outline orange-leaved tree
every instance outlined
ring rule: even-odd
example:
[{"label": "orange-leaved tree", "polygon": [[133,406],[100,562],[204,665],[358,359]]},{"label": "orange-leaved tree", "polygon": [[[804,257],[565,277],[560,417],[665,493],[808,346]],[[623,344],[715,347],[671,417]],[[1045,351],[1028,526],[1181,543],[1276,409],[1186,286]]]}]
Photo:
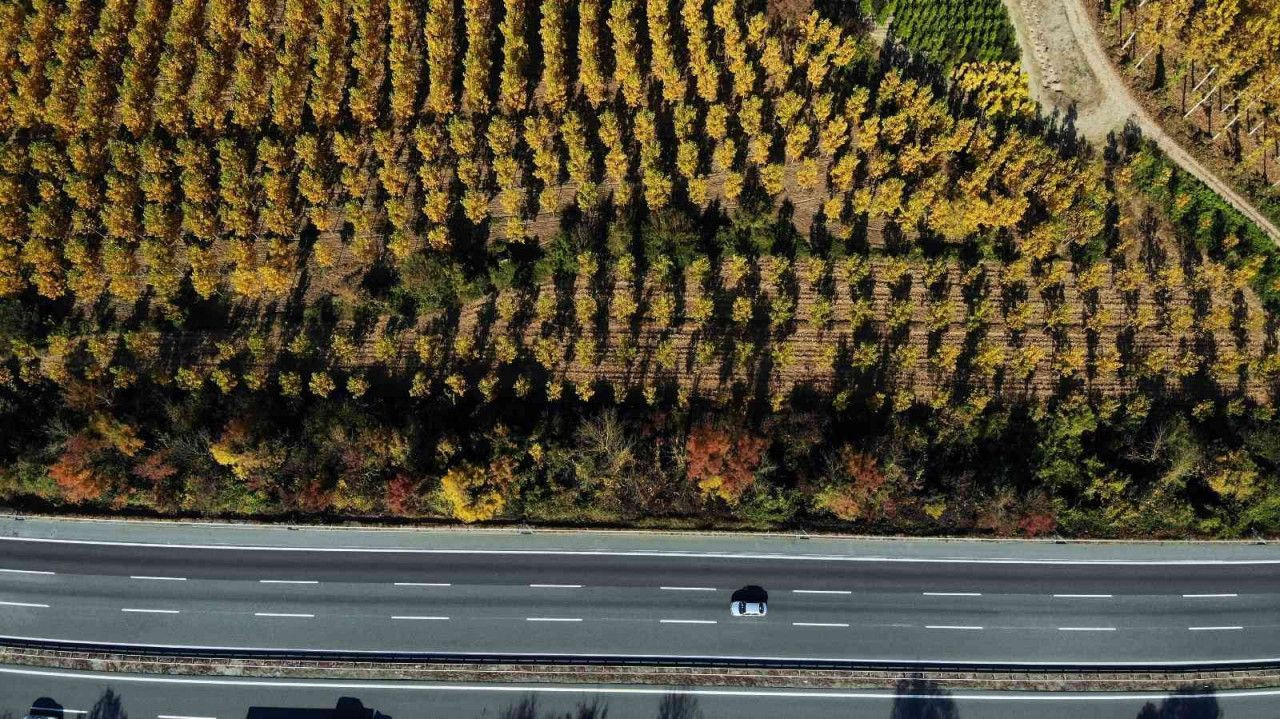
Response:
[{"label": "orange-leaved tree", "polygon": [[687,473],[705,495],[719,497],[731,504],[736,504],[755,481],[755,473],[761,464],[768,441],[742,427],[699,424],[691,430],[686,441]]}]

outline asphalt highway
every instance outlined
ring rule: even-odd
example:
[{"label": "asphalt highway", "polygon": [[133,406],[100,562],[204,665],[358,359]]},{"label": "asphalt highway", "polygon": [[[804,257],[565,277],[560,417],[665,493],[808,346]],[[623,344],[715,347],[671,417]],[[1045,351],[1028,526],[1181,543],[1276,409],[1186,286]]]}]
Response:
[{"label": "asphalt highway", "polygon": [[[606,547],[567,534],[553,547],[512,534],[500,540],[458,537],[401,547],[311,546],[130,542],[26,536],[0,536],[0,635],[31,639],[194,647],[675,657],[719,657],[987,664],[1165,665],[1242,662],[1280,659],[1280,554],[1270,547],[1253,554],[1169,551],[1127,558],[1110,547],[1100,561],[1078,548],[1045,557],[1042,546],[1024,556],[941,556],[931,551],[825,553],[707,548],[697,542],[660,550],[621,540]],[[734,619],[728,613],[731,594],[746,585],[762,586],[769,594],[768,618]]]},{"label": "asphalt highway", "polygon": [[[844,690],[697,689],[647,686],[500,684],[433,684],[424,682],[288,680],[127,675],[0,666],[0,716],[22,717],[28,714],[56,719],[86,719],[109,689],[120,699],[116,711],[98,710],[93,719],[181,719],[485,719],[508,716],[523,719],[699,719],[765,719],[782,716],[809,719],[1027,719],[1146,719],[1162,717],[1229,719],[1274,719],[1280,690],[1203,692],[1177,697],[1148,692],[1105,692],[1081,694],[947,690],[934,686],[915,686],[894,691]],[[532,714],[504,713],[527,701],[538,709]],[[576,713],[579,706],[596,707],[596,713]],[[348,711],[335,713],[340,701]]]}]

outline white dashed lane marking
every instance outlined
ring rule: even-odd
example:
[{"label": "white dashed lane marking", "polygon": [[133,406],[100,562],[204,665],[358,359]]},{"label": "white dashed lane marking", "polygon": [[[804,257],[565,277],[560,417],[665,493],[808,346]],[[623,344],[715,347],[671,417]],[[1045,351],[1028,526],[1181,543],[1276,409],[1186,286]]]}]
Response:
[{"label": "white dashed lane marking", "polygon": [[314,618],[315,614],[294,613],[258,612],[254,614],[254,616],[261,617],[284,618]]}]

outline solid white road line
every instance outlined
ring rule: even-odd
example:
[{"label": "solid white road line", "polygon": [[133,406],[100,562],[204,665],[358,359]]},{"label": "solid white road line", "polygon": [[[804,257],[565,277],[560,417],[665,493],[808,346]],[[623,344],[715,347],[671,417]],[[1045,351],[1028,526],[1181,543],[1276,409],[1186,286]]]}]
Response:
[{"label": "solid white road line", "polygon": [[660,589],[672,591],[716,591],[715,587],[695,587],[673,586],[661,586]]},{"label": "solid white road line", "polygon": [[[559,686],[543,684],[438,684],[418,681],[304,680],[277,680],[257,678],[163,676],[159,675],[132,675],[0,666],[0,674],[57,678],[100,685],[106,683],[309,689],[332,691],[482,692],[502,694],[578,694],[662,696],[672,694],[696,696],[749,697],[784,699],[862,699],[900,702],[903,698],[893,692],[865,690],[829,690],[730,688],[703,688],[587,685],[583,686]],[[1013,701],[1103,703],[1157,702],[1169,698],[1169,693],[1084,692],[1066,693],[1042,692],[957,692],[953,694],[925,694],[911,695],[915,700],[932,699],[996,702]],[[1204,697],[1218,702],[1238,699],[1280,697],[1280,689],[1258,689],[1254,690],[1223,690]]]},{"label": "solid white road line", "polygon": [[315,614],[297,613],[284,613],[262,612],[256,612],[253,616],[262,617],[295,618],[314,618]]},{"label": "solid white road line", "polygon": [[1058,627],[1058,631],[1090,632],[1112,632],[1116,631],[1116,628],[1112,627]]},{"label": "solid white road line", "polygon": [[1218,594],[1183,594],[1182,598],[1235,598],[1239,595],[1235,593],[1220,593]]},{"label": "solid white road line", "polygon": [[581,622],[584,620],[580,618],[540,617],[530,617],[525,620],[531,622]]},{"label": "solid white road line", "polygon": [[1113,598],[1113,595],[1109,594],[1054,594],[1053,598],[1078,599],[1106,599]]},{"label": "solid white road line", "polygon": [[717,624],[716,620],[679,619],[661,619],[659,623],[666,624]]},{"label": "solid white road line", "polygon": [[904,557],[822,554],[750,553],[640,550],[490,549],[439,549],[396,547],[369,548],[351,547],[289,547],[262,545],[196,544],[0,536],[0,541],[142,548],[252,551],[263,552],[381,554],[534,556],[607,556],[667,558],[695,558],[741,560],[783,560],[864,563],[943,564],[1047,565],[1076,566],[1245,566],[1280,565],[1280,559],[1173,559],[1169,560],[1115,559],[1066,559],[999,557]]},{"label": "solid white road line", "polygon": [[809,622],[792,622],[792,626],[817,627],[822,627],[845,628],[849,627],[850,625],[846,623],[831,623]]},{"label": "solid white road line", "polygon": [[132,575],[129,579],[138,580],[171,581],[187,581],[185,577],[154,576],[140,575]]},{"label": "solid white road line", "polygon": [[797,589],[792,591],[793,593],[800,594],[831,595],[849,595],[853,593],[849,590],[807,590]]},{"label": "solid white road line", "polygon": [[216,719],[216,717],[200,717],[184,715],[165,715],[157,715],[157,719]]},{"label": "solid white road line", "polygon": [[922,596],[947,597],[980,597],[984,594],[976,592],[922,592]]},{"label": "solid white road line", "polygon": [[580,584],[541,584],[536,583],[528,585],[533,588],[581,588],[584,586]]},{"label": "solid white road line", "polygon": [[259,583],[268,584],[280,584],[303,585],[312,585],[319,584],[319,582],[315,580],[274,580],[264,579],[259,581]]},{"label": "solid white road line", "polygon": [[926,625],[925,629],[950,630],[983,630],[983,626],[959,625]]},{"label": "solid white road line", "polygon": [[390,617],[394,620],[428,620],[445,621],[449,620],[449,617],[443,616],[420,616],[401,615]]},{"label": "solid white road line", "polygon": [[1243,626],[1202,626],[1198,627],[1188,627],[1188,631],[1226,631],[1243,630]]},{"label": "solid white road line", "polygon": [[178,614],[180,610],[162,609],[132,608],[122,608],[121,611],[127,613],[143,613],[166,614]]},{"label": "solid white road line", "polygon": [[5,601],[0,601],[0,605],[7,606],[21,607],[38,608],[49,608],[48,604],[19,602]]},{"label": "solid white road line", "polygon": [[409,582],[395,582],[393,586],[412,587],[450,587],[453,585],[449,583]]},{"label": "solid white road line", "polygon": [[49,576],[55,574],[55,572],[51,571],[29,570],[15,569],[0,569],[0,573],[35,575]]}]

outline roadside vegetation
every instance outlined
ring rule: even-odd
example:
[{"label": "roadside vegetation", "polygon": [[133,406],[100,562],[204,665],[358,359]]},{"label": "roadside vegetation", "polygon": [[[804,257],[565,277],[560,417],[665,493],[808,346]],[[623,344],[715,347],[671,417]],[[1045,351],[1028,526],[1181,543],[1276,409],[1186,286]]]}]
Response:
[{"label": "roadside vegetation", "polygon": [[999,60],[994,20],[975,20],[973,54],[946,59],[871,45],[862,27],[737,0],[437,0],[121,1],[112,5],[6,4],[2,19],[21,41],[0,58],[0,198],[0,495],[24,506],[231,516],[369,517],[717,527],[797,527],[921,533],[1228,536],[1280,530],[1280,441],[1272,420],[1277,376],[1275,250],[1235,213],[1128,132],[1095,150],[1036,114],[1017,66]]}]

